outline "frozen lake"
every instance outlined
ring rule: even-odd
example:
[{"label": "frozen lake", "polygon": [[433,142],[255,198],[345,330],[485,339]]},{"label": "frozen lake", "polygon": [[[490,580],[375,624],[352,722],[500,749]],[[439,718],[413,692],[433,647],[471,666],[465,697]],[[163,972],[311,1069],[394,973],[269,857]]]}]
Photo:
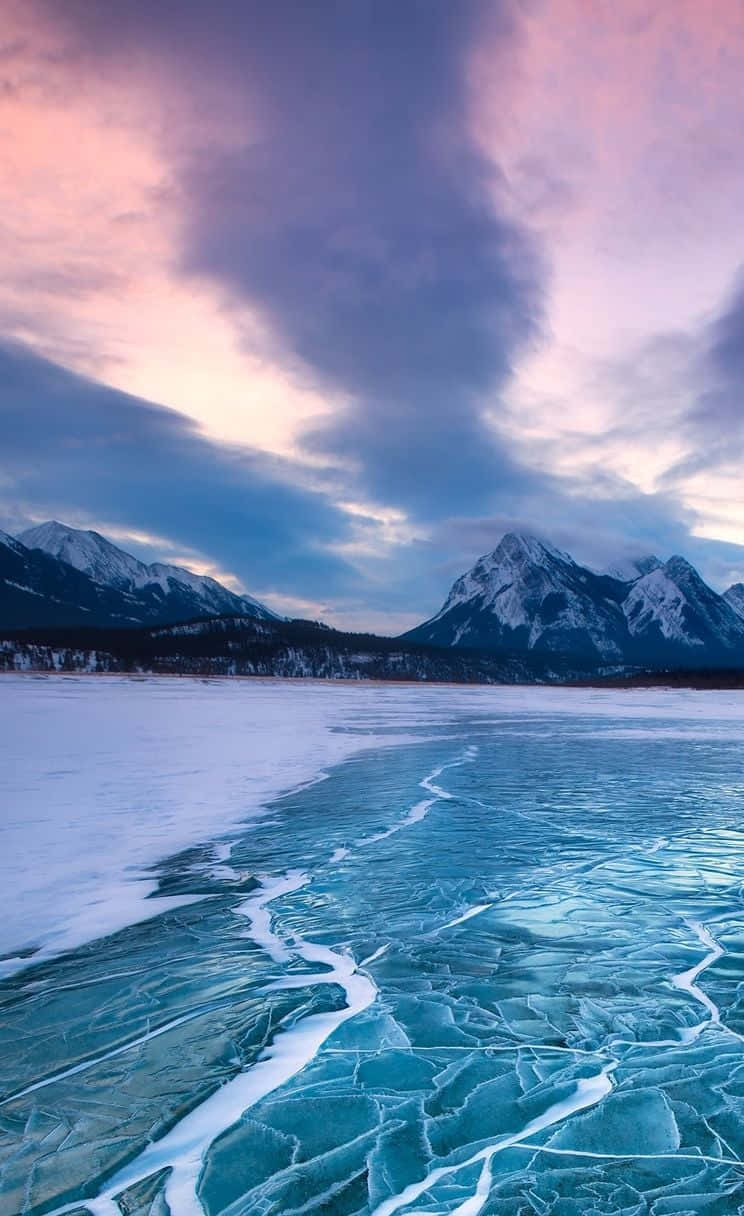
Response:
[{"label": "frozen lake", "polygon": [[2,962],[0,1045],[0,1214],[66,1212],[104,1216],[283,1216],[290,1213],[545,1216],[737,1213],[744,1202],[743,1046],[744,698],[737,693],[350,685],[72,677],[0,679]]}]

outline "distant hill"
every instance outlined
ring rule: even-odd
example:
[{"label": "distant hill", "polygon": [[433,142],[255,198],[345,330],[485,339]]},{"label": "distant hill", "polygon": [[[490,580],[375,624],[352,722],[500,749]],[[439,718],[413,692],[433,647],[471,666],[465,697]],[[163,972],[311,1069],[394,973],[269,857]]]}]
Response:
[{"label": "distant hill", "polygon": [[[561,656],[480,653],[406,643],[398,639],[340,632],[320,623],[300,620],[280,621],[231,616],[160,627],[132,629],[81,628],[19,631],[0,639],[0,670],[139,672],[212,675],[246,675],[354,679],[406,680],[469,683],[529,683],[592,677],[599,669],[594,663],[582,664]],[[600,670],[620,675],[625,669],[608,665]]]}]

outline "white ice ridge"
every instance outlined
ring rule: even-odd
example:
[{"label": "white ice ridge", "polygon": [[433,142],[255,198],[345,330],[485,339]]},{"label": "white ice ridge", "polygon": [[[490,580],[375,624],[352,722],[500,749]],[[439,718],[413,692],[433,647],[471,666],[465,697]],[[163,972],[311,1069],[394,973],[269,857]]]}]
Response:
[{"label": "white ice ridge", "polygon": [[441,932],[447,929],[454,927],[467,921],[492,907],[492,903],[474,905],[467,909],[464,913],[443,925],[436,932]]},{"label": "white ice ridge", "polygon": [[[698,964],[684,972],[673,977],[672,982],[677,988],[687,992],[710,1012],[708,1024],[720,1025],[720,1012],[717,1005],[699,988],[695,982],[699,975],[721,957],[724,953],[723,949],[715,940],[707,929],[697,921],[688,920],[684,921],[694,932],[703,946],[707,947],[709,952]],[[706,1025],[704,1021],[700,1029]]]},{"label": "white ice ridge", "polygon": [[[470,1044],[464,1045],[438,1044],[422,1046],[386,1044],[384,1048],[385,1053],[398,1052],[402,1054],[421,1053],[428,1055],[432,1053],[468,1053],[482,1052],[487,1055],[496,1054],[518,1054],[522,1052],[543,1053],[560,1053],[576,1056],[588,1057],[596,1060],[610,1053],[609,1047],[600,1047],[596,1049],[587,1049],[542,1043],[515,1042],[510,1044]],[[324,1054],[345,1054],[357,1056],[370,1055],[378,1055],[383,1049],[379,1047],[367,1048],[357,1046],[348,1048],[327,1048]],[[377,958],[382,953],[381,949],[358,965],[366,966]]]},{"label": "white ice ridge", "polygon": [[419,782],[419,786],[429,792],[432,796],[415,804],[407,814],[389,828],[373,835],[364,837],[357,841],[357,846],[366,846],[383,840],[425,818],[432,805],[439,800],[452,800],[455,795],[434,783],[442,773],[452,768],[459,767],[475,758],[478,750],[477,746],[469,745],[458,759],[439,765]]},{"label": "white ice ridge", "polygon": [[541,1115],[531,1120],[518,1132],[502,1136],[463,1161],[434,1168],[421,1180],[410,1184],[398,1193],[382,1201],[372,1212],[370,1216],[388,1216],[413,1203],[439,1182],[479,1162],[483,1163],[475,1193],[453,1210],[452,1216],[478,1216],[488,1197],[491,1183],[491,1161],[496,1154],[520,1143],[532,1135],[556,1124],[569,1116],[599,1103],[612,1089],[610,1074],[617,1066],[617,1060],[604,1065],[601,1072],[592,1077],[579,1079],[573,1096],[552,1105]]},{"label": "white ice ridge", "polygon": [[717,1026],[730,1035],[744,1042],[744,1036],[722,1023],[719,1008],[695,982],[699,976],[725,953],[723,948],[713,937],[709,930],[697,921],[685,919],[684,923],[695,933],[701,944],[707,948],[708,952],[698,964],[672,977],[671,982],[673,986],[687,993],[707,1010],[710,1016],[691,1027],[682,1028],[677,1039],[643,1040],[613,1039],[611,1046],[629,1046],[639,1048],[651,1048],[684,1045],[694,1042],[706,1028]]},{"label": "white ice ridge", "polygon": [[[295,1076],[312,1060],[328,1037],[343,1023],[373,1004],[378,990],[368,975],[361,973],[352,956],[294,936],[291,952],[308,962],[324,964],[329,970],[317,973],[289,976],[271,986],[276,989],[323,984],[337,984],[344,990],[346,1001],[344,1009],[310,1014],[288,1030],[277,1035],[272,1044],[263,1051],[256,1062],[221,1087],[174,1126],[161,1139],[149,1144],[137,1157],[116,1173],[97,1197],[61,1206],[48,1216],[86,1209],[94,1216],[122,1216],[114,1196],[161,1170],[171,1169],[165,1187],[165,1200],[172,1216],[204,1216],[198,1196],[198,1184],[205,1153],[215,1139],[240,1119],[245,1111]],[[286,958],[286,947],[274,931],[266,905],[281,895],[297,890],[308,881],[306,876],[294,873],[267,881],[262,890],[238,909],[250,921],[252,938],[276,960]]]},{"label": "white ice ridge", "polygon": [[740,1037],[736,1032],[722,1026],[719,1008],[695,982],[702,973],[723,955],[724,951],[705,927],[696,921],[686,919],[684,922],[696,935],[701,944],[708,949],[708,953],[693,967],[671,977],[671,984],[678,989],[687,993],[706,1009],[710,1016],[690,1027],[683,1027],[675,1039],[635,1040],[613,1038],[611,1046],[629,1046],[639,1048],[671,1047],[689,1044],[695,1041],[705,1029],[711,1026],[720,1026],[736,1037]]},{"label": "white ice ridge", "polygon": [[368,967],[372,962],[376,961],[387,952],[390,947],[390,943],[385,943],[374,951],[374,952],[359,963],[359,967]]},{"label": "white ice ridge", "polygon": [[639,1153],[621,1154],[547,1146],[523,1142],[513,1147],[517,1149],[559,1156],[585,1158],[602,1161],[632,1161],[641,1160],[656,1161],[660,1160],[677,1161],[690,1161],[718,1165],[728,1165],[741,1167],[744,1163],[737,1157],[714,1156],[700,1152],[692,1153],[686,1152],[648,1154]]},{"label": "white ice ridge", "polygon": [[284,962],[290,959],[291,953],[284,944],[273,931],[271,925],[271,914],[268,908],[268,904],[281,896],[297,890],[308,883],[309,876],[299,871],[292,871],[274,880],[264,875],[257,876],[262,885],[256,895],[239,905],[234,911],[248,918],[250,925],[248,936],[266,951],[275,962]]}]

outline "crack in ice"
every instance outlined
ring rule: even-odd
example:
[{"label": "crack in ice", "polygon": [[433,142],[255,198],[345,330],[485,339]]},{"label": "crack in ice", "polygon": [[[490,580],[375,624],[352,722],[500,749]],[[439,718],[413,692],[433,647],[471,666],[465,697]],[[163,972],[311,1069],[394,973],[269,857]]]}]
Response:
[{"label": "crack in ice", "polygon": [[[298,1074],[317,1054],[325,1041],[341,1024],[369,1007],[378,995],[376,986],[350,955],[295,937],[292,944],[293,952],[306,961],[321,963],[330,969],[320,973],[287,977],[271,987],[290,988],[320,984],[338,984],[344,991],[346,1003],[343,1009],[311,1014],[277,1036],[253,1064],[228,1081],[180,1120],[161,1138],[148,1144],[133,1160],[118,1171],[94,1198],[81,1200],[54,1209],[49,1216],[86,1209],[94,1216],[122,1216],[116,1195],[162,1170],[171,1170],[165,1184],[164,1198],[173,1216],[203,1216],[204,1210],[197,1194],[205,1153],[217,1137],[240,1120],[245,1111]],[[307,876],[296,872],[268,881],[262,891],[236,909],[251,922],[251,936],[275,959],[284,959],[286,947],[273,930],[267,904],[281,895],[298,890],[309,881]]]},{"label": "crack in ice", "polygon": [[616,1153],[555,1147],[532,1144],[523,1141],[512,1146],[517,1149],[561,1156],[567,1156],[610,1161],[656,1160],[671,1161],[689,1160],[699,1163],[721,1164],[744,1167],[744,1163],[738,1158],[717,1157],[709,1154],[680,1152],[672,1153]]},{"label": "crack in ice", "polygon": [[[444,772],[452,768],[459,767],[473,760],[478,751],[473,745],[467,747],[460,758],[439,765],[429,774],[419,781],[419,786],[427,791],[432,797],[418,801],[405,816],[385,830],[357,840],[357,847],[362,847],[379,842],[424,819],[433,805],[440,799],[450,801],[454,799],[455,795],[435,784],[435,780]],[[338,858],[335,853],[333,860]]]},{"label": "crack in ice", "polygon": [[697,921],[685,920],[686,925],[692,929],[703,946],[707,947],[709,953],[695,966],[673,977],[672,982],[677,988],[688,993],[708,1010],[710,1014],[710,1018],[707,1024],[720,1025],[720,1012],[718,1006],[699,988],[695,982],[699,975],[721,957],[724,953],[723,949],[715,940],[707,929]]},{"label": "crack in ice", "polygon": [[108,1060],[115,1058],[159,1037],[168,1032],[201,1016],[227,1007],[233,1003],[231,999],[207,1004],[184,1014],[113,1049],[44,1078],[20,1090],[0,1099],[0,1107],[53,1084],[84,1072]]},{"label": "crack in ice", "polygon": [[477,1216],[487,1200],[490,1188],[491,1162],[496,1154],[516,1145],[531,1135],[553,1126],[573,1114],[597,1105],[613,1088],[610,1076],[619,1063],[614,1060],[602,1068],[601,1072],[592,1077],[578,1080],[573,1098],[561,1100],[548,1108],[543,1114],[529,1121],[521,1131],[500,1137],[496,1142],[485,1147],[459,1163],[435,1167],[423,1178],[384,1200],[373,1209],[371,1216],[389,1216],[417,1200],[439,1182],[479,1162],[484,1163],[474,1194],[455,1210],[461,1216]]}]

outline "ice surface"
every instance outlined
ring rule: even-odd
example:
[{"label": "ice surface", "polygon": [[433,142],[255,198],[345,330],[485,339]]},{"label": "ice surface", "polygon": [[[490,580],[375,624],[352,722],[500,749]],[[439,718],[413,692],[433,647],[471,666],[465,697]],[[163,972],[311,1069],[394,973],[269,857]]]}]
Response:
[{"label": "ice surface", "polygon": [[[326,1216],[662,1216],[667,1212],[733,1216],[744,1205],[744,921],[741,894],[744,707],[735,694],[606,693],[589,690],[346,687],[342,686],[57,680],[2,682],[0,692],[65,738],[67,779],[29,775],[45,752],[42,741],[26,752],[15,797],[44,787],[34,806],[53,825],[59,790],[97,795],[124,818],[125,787],[137,791],[132,820],[150,850],[135,856],[135,882],[148,856],[156,898],[184,902],[55,957],[32,958],[0,987],[0,1214],[118,1216]],[[130,885],[124,841],[103,862],[81,828],[83,809],[74,822],[80,872]],[[188,766],[199,798],[168,850],[169,808],[189,793]],[[269,780],[268,723],[276,725],[274,761],[284,747],[289,770]],[[156,746],[138,724],[154,729],[158,705],[170,718]],[[303,786],[257,813],[265,790]],[[29,827],[21,842],[45,855],[43,833]],[[148,822],[144,791],[163,779]],[[19,754],[31,736],[10,730]],[[303,740],[302,714],[313,720]]]},{"label": "ice surface", "polygon": [[[3,772],[2,813],[0,820],[0,889],[5,897],[0,928],[0,956],[38,946],[45,956],[68,949],[184,902],[185,898],[151,898],[158,885],[149,870],[164,857],[233,831],[245,819],[257,815],[270,797],[314,779],[324,768],[365,747],[378,744],[399,728],[402,737],[441,717],[441,699],[414,712],[410,699],[367,698],[344,686],[294,685],[289,699],[284,685],[272,681],[234,682],[198,680],[3,676],[0,685],[0,760]],[[13,957],[0,964],[0,975],[16,969],[23,961]]]}]

